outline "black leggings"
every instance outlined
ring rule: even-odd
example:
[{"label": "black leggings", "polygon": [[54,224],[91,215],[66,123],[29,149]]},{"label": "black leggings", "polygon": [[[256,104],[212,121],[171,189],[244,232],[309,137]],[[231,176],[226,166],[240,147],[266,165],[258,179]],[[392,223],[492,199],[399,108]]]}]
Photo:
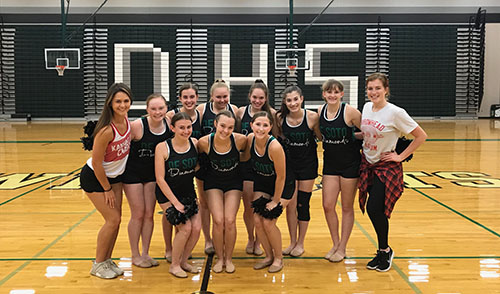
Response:
[{"label": "black leggings", "polygon": [[375,174],[372,186],[371,184],[368,188],[369,195],[367,203],[367,212],[376,232],[378,240],[379,249],[384,249],[388,248],[388,237],[389,225],[387,216],[385,214],[385,185]]}]

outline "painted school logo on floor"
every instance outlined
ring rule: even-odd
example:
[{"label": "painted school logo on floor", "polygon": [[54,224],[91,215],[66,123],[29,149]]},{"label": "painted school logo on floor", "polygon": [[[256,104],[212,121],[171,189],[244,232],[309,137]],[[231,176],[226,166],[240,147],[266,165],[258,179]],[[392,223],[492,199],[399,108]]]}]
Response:
[{"label": "painted school logo on floor", "polygon": [[[409,171],[404,173],[405,188],[426,189],[441,189],[443,184],[450,183],[463,187],[472,188],[500,188],[500,179],[484,173],[479,172],[457,171],[441,171],[437,172]],[[80,190],[79,173],[76,171],[68,173],[43,173],[39,174],[31,173],[0,173],[0,190],[13,190],[35,185],[45,185],[47,190]],[[316,179],[316,190],[321,189],[321,176]]]}]

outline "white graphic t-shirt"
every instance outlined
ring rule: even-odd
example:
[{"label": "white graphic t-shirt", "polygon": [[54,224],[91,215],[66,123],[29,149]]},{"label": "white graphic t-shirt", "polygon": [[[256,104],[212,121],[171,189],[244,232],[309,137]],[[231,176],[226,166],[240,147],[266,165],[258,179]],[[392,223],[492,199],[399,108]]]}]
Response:
[{"label": "white graphic t-shirt", "polygon": [[418,125],[407,113],[405,110],[391,103],[389,103],[377,112],[372,112],[373,102],[368,102],[363,106],[361,128],[363,135],[363,152],[368,162],[372,164],[378,162],[382,152],[387,152],[394,151],[396,146],[397,141],[401,134],[410,134]]}]

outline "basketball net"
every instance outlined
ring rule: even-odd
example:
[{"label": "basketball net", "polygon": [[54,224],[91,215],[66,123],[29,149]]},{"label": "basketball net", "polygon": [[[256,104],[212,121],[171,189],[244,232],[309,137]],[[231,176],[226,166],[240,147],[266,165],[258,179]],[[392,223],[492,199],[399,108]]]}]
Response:
[{"label": "basketball net", "polygon": [[297,66],[295,65],[288,65],[288,67],[289,75],[295,77],[296,75],[296,70]]},{"label": "basketball net", "polygon": [[66,66],[64,65],[57,65],[56,68],[57,71],[59,76],[63,76],[64,75],[64,71]]}]

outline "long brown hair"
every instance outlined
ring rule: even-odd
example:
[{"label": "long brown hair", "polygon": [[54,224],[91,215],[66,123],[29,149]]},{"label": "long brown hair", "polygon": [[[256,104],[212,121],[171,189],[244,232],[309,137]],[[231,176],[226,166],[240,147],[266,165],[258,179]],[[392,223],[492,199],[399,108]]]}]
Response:
[{"label": "long brown hair", "polygon": [[269,102],[269,92],[268,88],[262,79],[258,79],[254,81],[249,90],[248,96],[249,100],[252,94],[255,89],[260,89],[264,92],[265,96],[266,99],[264,104],[262,106],[261,110],[269,113],[270,115],[271,113],[271,108]]},{"label": "long brown hair", "polygon": [[290,112],[287,106],[286,105],[286,96],[291,93],[296,92],[302,97],[303,96],[302,91],[298,86],[294,85],[289,85],[291,86],[286,87],[284,91],[282,93],[282,103],[280,108],[276,113],[276,127],[275,129],[277,133],[276,135],[280,137],[284,136],[283,135],[282,129],[282,125],[287,116]]},{"label": "long brown hair", "polygon": [[122,92],[126,94],[130,99],[132,104],[133,97],[131,89],[126,84],[122,83],[114,83],[109,87],[103,109],[100,117],[97,123],[91,138],[95,138],[96,134],[102,129],[107,126],[110,125],[114,114],[112,107],[112,101],[114,97],[118,92]]}]

